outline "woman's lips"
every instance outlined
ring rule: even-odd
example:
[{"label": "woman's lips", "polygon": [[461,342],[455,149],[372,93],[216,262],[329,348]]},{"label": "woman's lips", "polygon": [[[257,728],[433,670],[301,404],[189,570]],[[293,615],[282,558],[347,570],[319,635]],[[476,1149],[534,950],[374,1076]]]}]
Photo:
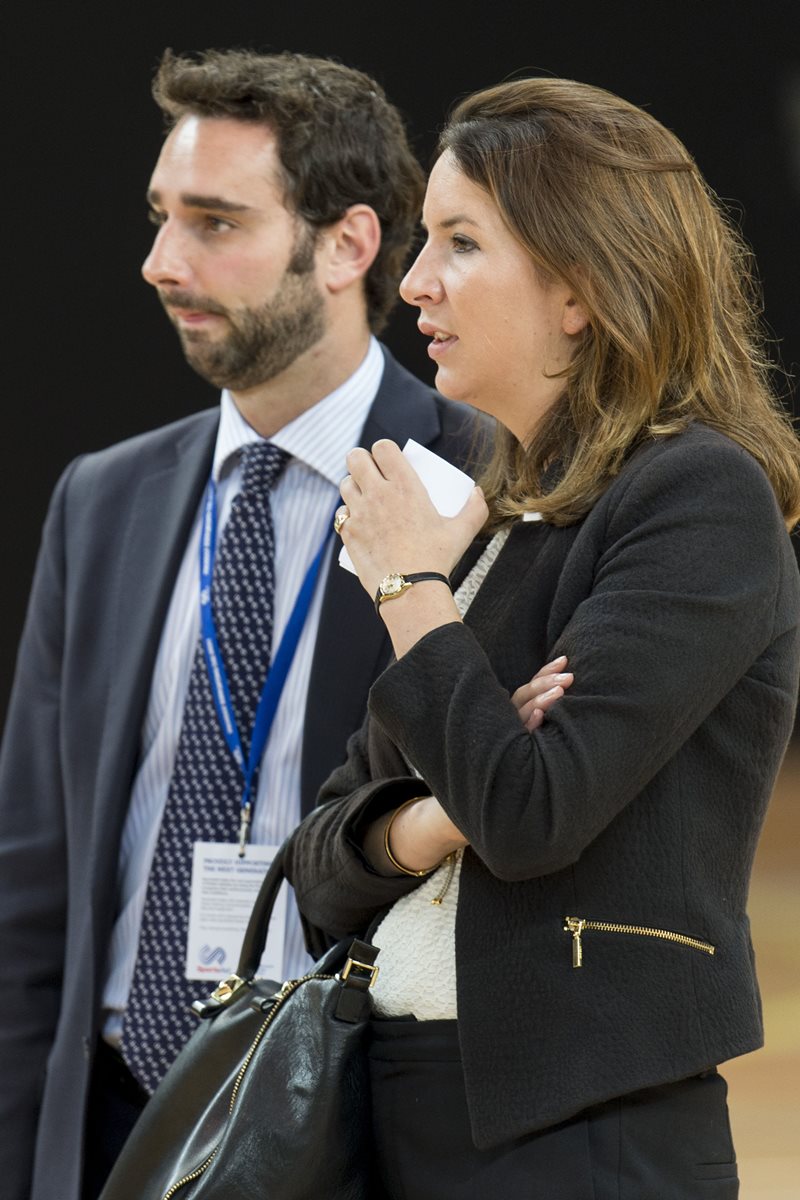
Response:
[{"label": "woman's lips", "polygon": [[440,335],[432,339],[428,346],[428,355],[435,360],[446,354],[449,349],[459,340],[455,335],[448,335],[444,337]]},{"label": "woman's lips", "polygon": [[422,334],[431,338],[428,348],[428,353],[431,358],[435,359],[446,353],[458,340],[457,336],[440,329],[430,323],[423,321],[418,321],[418,328]]}]

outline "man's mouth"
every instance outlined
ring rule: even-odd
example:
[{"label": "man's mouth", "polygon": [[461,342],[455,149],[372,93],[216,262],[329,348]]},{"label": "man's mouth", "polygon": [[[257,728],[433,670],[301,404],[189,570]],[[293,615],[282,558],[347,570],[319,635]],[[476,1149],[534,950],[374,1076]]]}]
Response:
[{"label": "man's mouth", "polygon": [[165,309],[172,318],[186,324],[201,324],[209,319],[225,316],[225,311],[222,307],[207,300],[200,300],[187,294],[179,293],[160,293],[159,297]]},{"label": "man's mouth", "polygon": [[185,324],[194,325],[216,319],[221,315],[202,310],[187,310],[169,305],[167,310],[175,319]]}]

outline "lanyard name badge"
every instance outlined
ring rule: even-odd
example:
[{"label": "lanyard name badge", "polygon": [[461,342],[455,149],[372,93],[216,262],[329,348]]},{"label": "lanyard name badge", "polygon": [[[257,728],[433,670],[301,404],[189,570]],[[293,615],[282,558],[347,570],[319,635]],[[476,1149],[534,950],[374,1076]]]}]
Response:
[{"label": "lanyard name badge", "polygon": [[249,751],[246,759],[233,709],[226,672],[216,633],[211,597],[211,588],[217,536],[217,503],[216,486],[212,477],[208,483],[203,510],[200,546],[200,614],[203,649],[216,712],[226,744],[243,776],[239,838],[239,856],[244,858],[253,806],[252,784],[257,767],[267,743],[283,689],[302,634],[325,553],[332,536],[332,528],[330,523],[304,578],[279,645],[270,665],[256,712]]},{"label": "lanyard name badge", "polygon": [[[262,879],[279,847],[271,845],[251,845],[245,857],[254,803],[253,778],[268,740],[282,692],[304,627],[323,559],[333,533],[331,523],[306,573],[281,640],[268,671],[256,713],[249,753],[245,755],[231,700],[227,676],[216,633],[211,600],[211,590],[217,535],[217,490],[212,478],[208,484],[203,509],[200,545],[200,609],[202,640],[206,665],[219,724],[229,750],[242,775],[243,784],[238,845],[201,842],[194,843],[185,972],[188,979],[217,980],[228,977],[238,959],[243,933]],[[286,901],[286,887],[282,888],[275,904],[259,972],[268,977],[282,977]]]},{"label": "lanyard name badge", "polygon": [[[210,980],[228,977],[239,955],[243,933],[263,876],[276,854],[278,846],[251,846],[245,856],[254,801],[253,779],[270,734],[282,691],[297,649],[332,532],[331,522],[303,580],[283,635],[268,671],[255,715],[251,744],[245,758],[217,636],[211,603],[211,581],[217,541],[217,490],[212,478],[206,489],[200,532],[200,626],[203,650],[219,727],[242,776],[241,815],[238,846],[234,843],[194,841],[186,952],[186,978]],[[259,972],[269,978],[282,978],[287,889],[283,886],[273,909]]]}]

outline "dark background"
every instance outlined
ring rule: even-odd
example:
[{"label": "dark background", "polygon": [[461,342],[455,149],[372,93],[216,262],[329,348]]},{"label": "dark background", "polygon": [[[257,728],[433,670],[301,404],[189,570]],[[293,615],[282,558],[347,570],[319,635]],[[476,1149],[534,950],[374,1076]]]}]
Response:
[{"label": "dark background", "polygon": [[[70,458],[216,402],[216,394],[185,366],[172,329],[138,271],[153,232],[145,219],[144,191],[161,142],[161,119],[149,95],[150,76],[165,46],[181,51],[228,46],[296,50],[332,56],[374,74],[405,114],[418,155],[427,164],[443,114],[456,97],[519,72],[542,71],[604,86],[647,108],[683,139],[717,192],[731,203],[758,258],[775,350],[790,373],[800,364],[800,315],[797,292],[800,185],[800,8],[794,0],[760,3],[593,3],[565,0],[560,4],[351,4],[294,3],[283,7],[233,0],[220,4],[163,0],[163,5],[46,5],[40,0],[4,18],[5,60],[2,76],[6,136],[6,357],[2,486],[4,589],[0,646],[0,714],[4,707],[41,525],[50,491]],[[430,379],[430,366],[409,310],[394,317],[387,341],[407,366]]]}]

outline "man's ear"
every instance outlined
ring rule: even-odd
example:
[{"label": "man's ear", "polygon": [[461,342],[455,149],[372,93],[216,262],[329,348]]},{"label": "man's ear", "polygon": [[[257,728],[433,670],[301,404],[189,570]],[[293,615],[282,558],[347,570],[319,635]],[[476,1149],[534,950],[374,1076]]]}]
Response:
[{"label": "man's ear", "polygon": [[324,231],[319,262],[322,275],[321,282],[334,294],[342,291],[358,280],[364,277],[374,261],[380,248],[381,233],[379,220],[374,210],[366,204],[357,204],[348,208],[343,217]]},{"label": "man's ear", "polygon": [[582,304],[574,296],[569,296],[565,302],[562,314],[562,329],[565,334],[573,335],[583,332],[590,324],[589,314]]}]

